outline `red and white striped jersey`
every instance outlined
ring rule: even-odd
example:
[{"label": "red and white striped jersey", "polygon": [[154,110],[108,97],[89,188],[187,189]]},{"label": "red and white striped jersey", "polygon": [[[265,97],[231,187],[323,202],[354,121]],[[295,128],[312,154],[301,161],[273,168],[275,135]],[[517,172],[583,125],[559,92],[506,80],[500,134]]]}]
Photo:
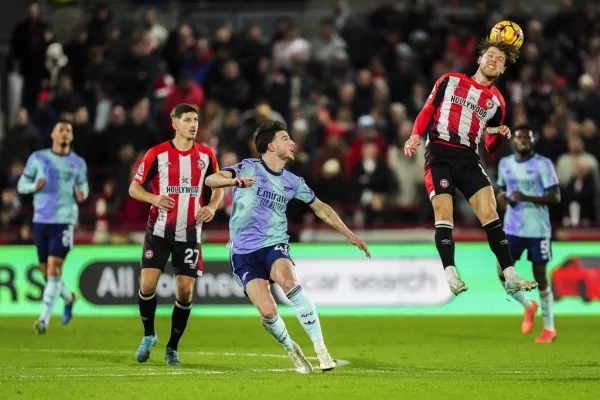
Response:
[{"label": "red and white striped jersey", "polygon": [[431,142],[469,148],[476,153],[483,131],[488,125],[494,127],[501,126],[504,120],[506,107],[503,97],[496,87],[492,85],[486,87],[477,83],[471,78],[459,73],[448,73],[439,78],[426,102],[425,107],[433,107],[430,119],[425,127],[419,127],[423,130],[415,133],[421,134],[428,129],[427,148]]},{"label": "red and white striped jersey", "polygon": [[150,190],[155,195],[167,195],[175,200],[175,207],[167,211],[151,206],[147,227],[148,232],[157,236],[180,242],[201,242],[201,224],[196,224],[195,217],[203,205],[202,200],[205,177],[219,171],[218,163],[212,150],[195,142],[193,147],[186,151],[178,150],[170,140],[148,150],[140,164],[136,174],[133,180],[143,185],[149,182]]}]

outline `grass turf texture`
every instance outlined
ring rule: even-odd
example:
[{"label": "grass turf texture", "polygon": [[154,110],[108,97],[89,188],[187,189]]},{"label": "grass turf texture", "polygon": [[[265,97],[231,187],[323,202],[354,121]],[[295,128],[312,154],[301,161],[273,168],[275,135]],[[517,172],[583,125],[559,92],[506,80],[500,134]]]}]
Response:
[{"label": "grass turf texture", "polygon": [[[600,319],[593,317],[557,317],[558,339],[550,345],[533,344],[541,329],[541,317],[532,335],[520,334],[520,317],[322,317],[326,343],[333,357],[351,362],[329,373],[306,376],[290,370],[292,365],[282,348],[262,329],[259,318],[222,318],[192,317],[179,347],[182,366],[173,368],[164,365],[163,357],[170,327],[170,318],[158,318],[156,324],[159,341],[147,363],[139,364],[133,359],[143,331],[139,318],[76,318],[65,328],[56,316],[47,333],[39,337],[32,331],[32,318],[0,318],[0,399],[132,399],[136,398],[221,399],[237,398],[244,399],[280,398],[291,399],[442,399],[568,399],[597,399],[600,392],[600,363],[597,351],[600,347]],[[302,347],[307,356],[314,356],[312,346],[296,319],[288,316],[286,322],[291,335]]]}]

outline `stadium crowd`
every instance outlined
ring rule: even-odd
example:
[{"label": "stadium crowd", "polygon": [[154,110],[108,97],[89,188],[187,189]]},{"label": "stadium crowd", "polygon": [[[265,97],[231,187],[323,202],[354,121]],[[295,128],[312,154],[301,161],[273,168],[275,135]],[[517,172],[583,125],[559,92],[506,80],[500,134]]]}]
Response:
[{"label": "stadium crowd", "polygon": [[[199,106],[202,116],[197,141],[213,147],[222,167],[258,154],[250,139],[256,124],[269,118],[285,121],[297,146],[297,158],[288,168],[306,179],[322,200],[330,203],[350,221],[372,227],[432,222],[432,214],[423,184],[424,146],[413,159],[405,156],[401,148],[413,129],[413,122],[439,75],[451,71],[473,73],[476,67],[478,42],[500,18],[515,21],[525,29],[525,40],[518,63],[510,66],[498,85],[507,102],[507,125],[530,124],[538,135],[535,151],[554,161],[563,192],[563,203],[552,211],[554,224],[570,227],[592,226],[598,222],[600,142],[600,18],[595,4],[581,9],[564,0],[555,13],[539,21],[526,11],[523,0],[510,2],[507,10],[489,10],[486,1],[476,1],[472,17],[440,18],[430,1],[410,1],[402,11],[395,9],[392,1],[381,1],[366,18],[356,18],[344,0],[335,0],[331,16],[319,21],[316,37],[305,37],[296,22],[283,17],[269,33],[254,25],[236,33],[226,24],[211,33],[184,20],[172,30],[163,27],[156,11],[147,9],[135,29],[124,29],[108,5],[97,5],[89,19],[81,22],[69,42],[59,43],[35,2],[24,19],[15,26],[11,44],[13,67],[22,76],[21,106],[0,145],[0,226],[22,226],[19,240],[27,240],[31,215],[30,198],[17,196],[15,187],[29,153],[50,145],[50,131],[59,117],[72,121],[75,135],[74,150],[88,162],[93,193],[81,209],[80,224],[101,229],[132,229],[145,225],[148,208],[127,196],[127,189],[144,150],[172,136],[168,114],[176,104],[184,102]],[[498,160],[512,151],[508,142],[494,155],[480,149],[483,165],[494,182]],[[457,204],[457,222],[472,223],[474,217],[462,201]],[[289,208],[291,224],[306,222],[303,204]],[[232,201],[229,192],[216,222],[226,223]]]}]

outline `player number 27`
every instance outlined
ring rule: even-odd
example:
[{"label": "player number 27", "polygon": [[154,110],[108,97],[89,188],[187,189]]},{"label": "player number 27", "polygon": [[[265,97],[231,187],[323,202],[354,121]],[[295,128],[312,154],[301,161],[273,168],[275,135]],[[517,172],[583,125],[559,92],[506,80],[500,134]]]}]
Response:
[{"label": "player number 27", "polygon": [[197,265],[198,263],[199,255],[199,251],[200,250],[196,249],[189,248],[185,250],[186,257],[184,259],[184,263],[193,265]]}]

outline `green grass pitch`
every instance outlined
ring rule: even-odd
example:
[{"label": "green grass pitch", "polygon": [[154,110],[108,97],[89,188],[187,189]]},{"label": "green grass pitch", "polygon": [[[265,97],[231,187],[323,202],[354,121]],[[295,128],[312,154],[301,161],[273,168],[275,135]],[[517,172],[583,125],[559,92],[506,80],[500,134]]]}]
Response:
[{"label": "green grass pitch", "polygon": [[[600,319],[596,317],[557,317],[558,337],[554,343],[546,345],[532,343],[541,330],[541,317],[533,333],[527,336],[520,333],[520,317],[323,317],[322,321],[326,342],[333,358],[350,362],[332,372],[301,375],[291,370],[291,363],[283,350],[263,329],[258,318],[246,317],[209,318],[192,316],[180,345],[181,368],[166,367],[163,360],[170,324],[170,318],[158,318],[156,324],[159,341],[147,363],[139,364],[133,359],[143,331],[139,318],[76,318],[66,327],[61,326],[59,317],[55,317],[45,335],[38,336],[32,331],[33,318],[0,318],[0,399],[233,399],[489,399],[598,399],[600,391]],[[308,338],[295,318],[285,317],[292,338],[300,344],[308,356],[315,356]]]}]

